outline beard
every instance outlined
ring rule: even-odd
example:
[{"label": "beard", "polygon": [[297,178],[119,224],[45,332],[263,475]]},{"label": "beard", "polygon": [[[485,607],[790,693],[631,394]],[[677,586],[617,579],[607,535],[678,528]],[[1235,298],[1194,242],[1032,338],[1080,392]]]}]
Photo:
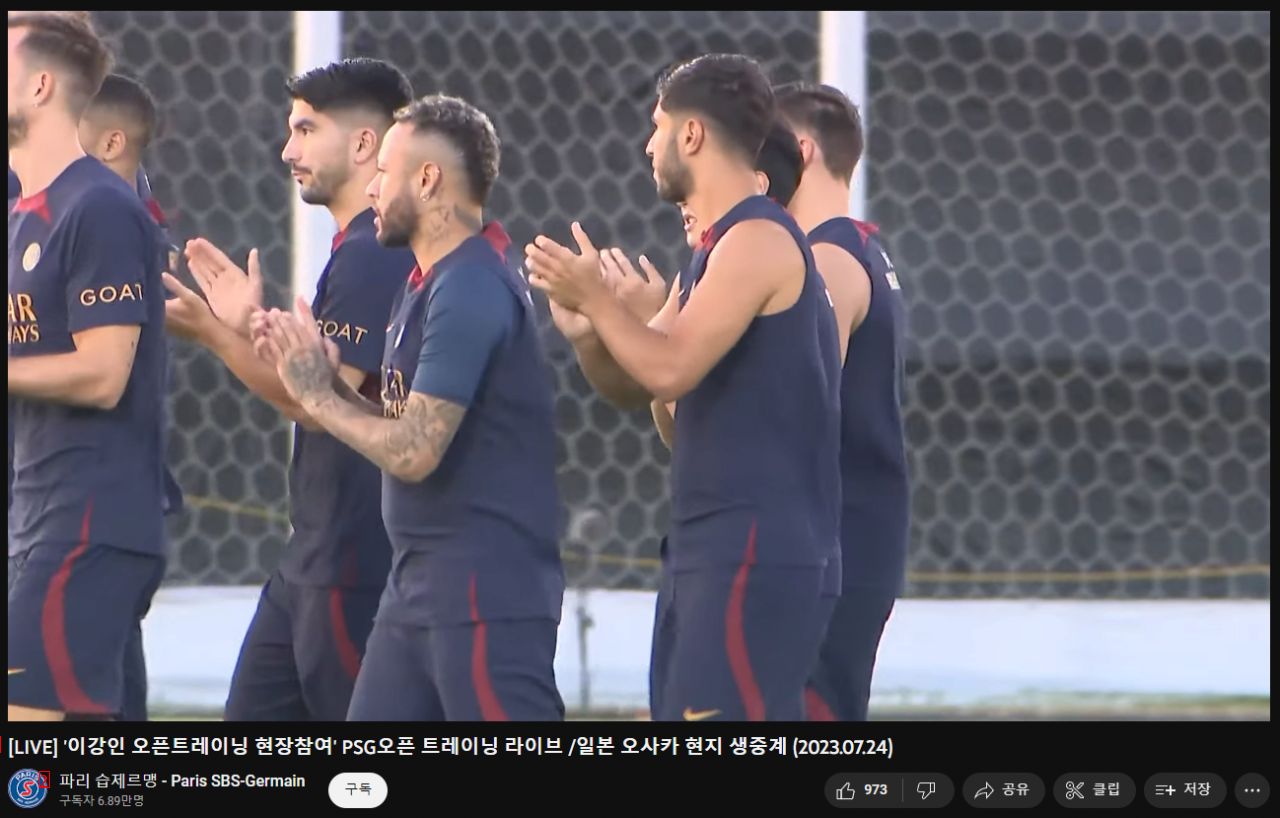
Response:
[{"label": "beard", "polygon": [[20,145],[26,138],[28,130],[28,122],[25,116],[19,113],[8,113],[8,147],[11,150]]},{"label": "beard", "polygon": [[386,208],[378,212],[378,223],[377,239],[382,246],[390,248],[401,248],[409,246],[416,233],[418,221],[413,198],[406,190],[389,203]]},{"label": "beard", "polygon": [[693,181],[692,174],[687,164],[680,158],[674,137],[668,145],[656,170],[657,192],[660,199],[669,203],[678,204],[689,199],[693,189]]},{"label": "beard", "polygon": [[309,174],[308,180],[300,185],[299,195],[303,202],[310,205],[326,206],[332,203],[338,190],[347,180],[349,175],[345,169],[331,171],[327,169],[302,169]]}]

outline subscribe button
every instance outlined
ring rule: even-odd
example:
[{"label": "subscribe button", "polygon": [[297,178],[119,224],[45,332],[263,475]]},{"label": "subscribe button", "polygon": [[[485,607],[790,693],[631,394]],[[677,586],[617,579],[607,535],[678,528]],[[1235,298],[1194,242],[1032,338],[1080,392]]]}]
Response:
[{"label": "subscribe button", "polygon": [[332,802],[341,808],[362,809],[373,809],[384,803],[388,794],[388,785],[384,778],[374,773],[343,773],[334,777],[329,784],[328,792]]}]

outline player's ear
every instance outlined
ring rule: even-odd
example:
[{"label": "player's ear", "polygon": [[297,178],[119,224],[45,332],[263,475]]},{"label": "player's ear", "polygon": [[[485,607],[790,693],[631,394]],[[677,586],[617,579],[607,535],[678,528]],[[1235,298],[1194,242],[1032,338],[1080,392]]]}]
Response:
[{"label": "player's ear", "polygon": [[687,119],[681,129],[681,141],[685,148],[686,153],[691,155],[697,153],[703,145],[706,138],[706,127],[701,120],[694,118]]},{"label": "player's ear", "polygon": [[420,183],[419,199],[424,202],[428,201],[436,195],[439,191],[442,175],[440,166],[433,162],[425,162],[422,167],[419,175]]},{"label": "player's ear", "polygon": [[353,141],[354,161],[358,164],[363,164],[370,161],[376,161],[380,145],[380,141],[377,132],[372,129],[365,128],[356,130]]},{"label": "player's ear", "polygon": [[127,136],[122,130],[109,130],[102,138],[102,153],[104,162],[114,161],[122,155],[127,147]]},{"label": "player's ear", "polygon": [[813,160],[816,150],[816,146],[812,139],[801,137],[798,141],[800,147],[802,159],[802,167],[807,168]]},{"label": "player's ear", "polygon": [[758,194],[763,195],[768,193],[770,184],[768,176],[763,171],[756,171],[757,188]]},{"label": "player's ear", "polygon": [[30,101],[35,105],[40,106],[48,103],[52,96],[53,92],[54,79],[52,73],[48,71],[36,71],[31,74],[31,94]]}]

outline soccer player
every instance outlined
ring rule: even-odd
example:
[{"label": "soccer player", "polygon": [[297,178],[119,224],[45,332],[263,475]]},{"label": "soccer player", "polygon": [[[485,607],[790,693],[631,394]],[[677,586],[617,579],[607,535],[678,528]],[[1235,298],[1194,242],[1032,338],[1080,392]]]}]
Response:
[{"label": "soccer player", "polygon": [[[82,147],[133,187],[161,231],[160,251],[170,270],[176,260],[176,249],[170,244],[165,216],[151,193],[149,182],[141,166],[142,155],[153,137],[157,122],[157,113],[154,101],[147,89],[138,82],[118,74],[110,74],[105,78],[101,87],[79,122],[79,136]],[[125,721],[145,721],[147,713],[147,693],[148,685],[140,619],[127,647],[124,686],[124,704],[120,718]],[[181,510],[183,501],[178,485],[166,467],[165,474],[165,513],[170,516]],[[166,366],[164,392],[168,393],[168,370]]]},{"label": "soccer player", "polygon": [[9,720],[114,720],[124,709],[123,677],[128,647],[164,573],[164,344],[159,231],[133,190],[101,163],[85,155],[78,138],[78,122],[106,76],[112,56],[86,23],[64,15],[34,14],[9,16],[9,162],[24,186],[9,218],[9,389],[15,426],[13,502],[10,509]]},{"label": "soccer player", "polygon": [[[208,303],[170,277],[165,283],[179,296],[167,309],[171,328],[209,348],[249,388],[296,422],[290,481],[292,535],[282,560],[263,590],[234,672],[225,711],[227,721],[344,720],[390,566],[391,548],[381,515],[381,475],[378,468],[325,429],[288,391],[274,368],[253,354],[249,325],[250,312],[261,306],[262,284],[255,251],[250,256],[247,274],[205,239],[187,244],[188,265],[208,299]],[[401,72],[383,61],[360,58],[336,62],[292,78],[287,86],[293,100],[282,158],[292,169],[302,201],[329,209],[339,230],[311,308],[320,334],[333,344],[338,359],[337,386],[353,395],[377,398],[385,332],[393,303],[414,266],[411,251],[385,248],[378,241],[367,189],[377,173],[377,155],[396,112],[413,98],[409,83]]]},{"label": "soccer player", "polygon": [[[799,185],[803,167],[803,158],[800,145],[790,126],[784,120],[778,120],[762,146],[756,161],[756,173],[760,192],[784,207],[790,204]],[[837,541],[831,545],[830,558],[823,576],[823,606],[828,620],[840,593],[842,570],[840,545]],[[651,411],[658,433],[669,450],[674,443],[674,422],[675,404],[654,400],[651,405]],[[694,248],[701,239],[701,232],[695,215],[682,203],[681,208],[688,245]],[[604,265],[618,280],[629,281],[639,277],[624,258],[620,262],[616,259],[604,259]],[[660,586],[657,604],[659,611],[668,609],[666,597],[670,594],[669,582]],[[660,711],[662,707],[660,688],[651,689],[651,711]],[[826,284],[827,270],[819,268]],[[665,559],[665,547],[662,554]]]},{"label": "soccer player", "polygon": [[[140,196],[157,222],[167,231],[167,223],[157,203],[151,193],[149,181],[144,170],[139,165],[136,171],[134,182]],[[9,11],[8,16],[39,13],[64,15],[90,26],[91,22],[90,11],[49,11],[45,12],[23,11]],[[8,471],[9,504],[12,505],[13,466],[12,462],[14,433],[13,428],[12,412],[10,412],[9,429],[9,456]],[[169,487],[168,491],[170,506],[167,513],[173,514],[181,509],[182,499],[176,483],[168,476]],[[11,166],[8,170],[8,199],[11,203],[21,195],[21,182]],[[154,104],[150,103],[152,128],[154,126]],[[136,105],[137,113],[143,113],[144,106]],[[87,151],[101,160],[102,157],[91,151]],[[142,89],[146,99],[150,100],[149,94]],[[109,77],[104,83],[105,87],[113,77]],[[177,257],[171,255],[171,260]]]},{"label": "soccer player", "polygon": [[418,264],[393,308],[384,354],[381,406],[335,389],[332,368],[306,305],[299,301],[295,316],[276,312],[258,318],[267,331],[258,344],[294,397],[321,426],[383,468],[383,515],[394,547],[392,569],[351,704],[349,720],[551,721],[564,719],[553,666],[565,581],[559,553],[553,375],[543,356],[536,315],[527,285],[503,260],[508,240],[498,225],[482,226],[482,211],[499,172],[500,144],[489,117],[462,99],[429,95],[400,111],[379,156],[379,172],[369,189],[378,215],[378,240],[389,247],[411,247]]},{"label": "soccer player", "polygon": [[[643,400],[679,401],[672,469],[672,529],[664,579],[670,583],[667,609],[658,613],[652,673],[662,703],[654,720],[798,720],[803,714],[803,689],[823,634],[822,578],[839,531],[839,343],[834,317],[802,232],[779,205],[760,195],[754,163],[774,121],[773,91],[757,63],[739,55],[708,55],[676,68],[661,79],[649,151],[660,197],[682,203],[708,228],[669,303],[652,323],[665,331],[646,326],[615,298],[599,272],[599,257],[579,225],[573,228],[581,252],[576,254],[541,236],[526,249],[531,283],[564,306],[586,316],[618,371],[595,380],[631,385],[627,391]],[[601,365],[603,354],[588,360],[579,352],[584,368]]]},{"label": "soccer player", "polygon": [[[799,184],[803,163],[798,140],[787,123],[777,120],[761,147],[755,165],[759,193],[766,196],[786,208],[790,202]],[[668,404],[659,399],[651,402],[651,411],[659,436],[669,450],[674,440],[674,403]],[[605,268],[617,281],[632,281],[639,277],[627,259],[615,252],[610,256],[602,256]],[[681,217],[689,248],[696,248],[702,237],[702,230],[696,217],[685,203],[680,203]]]},{"label": "soccer player", "polygon": [[841,392],[842,422],[841,437],[843,589],[828,627],[817,670],[807,691],[809,718],[817,720],[866,721],[872,676],[881,634],[905,583],[910,495],[901,407],[905,307],[897,275],[875,227],[849,218],[849,187],[865,142],[858,110],[842,92],[829,86],[793,84],[776,89],[779,109],[798,134],[805,164],[801,184],[789,208],[810,239],[814,256],[831,289],[846,351]]},{"label": "soccer player", "polygon": [[149,180],[142,166],[142,156],[155,134],[157,123],[156,105],[149,91],[137,81],[119,74],[112,74],[105,78],[101,89],[90,105],[80,123],[79,132],[82,145],[88,154],[96,158],[119,175],[134,188],[157,224],[167,231],[167,221],[152,193]]}]

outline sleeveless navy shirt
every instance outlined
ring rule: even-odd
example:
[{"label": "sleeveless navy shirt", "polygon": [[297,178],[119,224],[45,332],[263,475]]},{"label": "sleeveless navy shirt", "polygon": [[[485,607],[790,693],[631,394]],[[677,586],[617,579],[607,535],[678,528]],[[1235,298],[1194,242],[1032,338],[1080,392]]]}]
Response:
[{"label": "sleeveless navy shirt", "polygon": [[866,317],[849,338],[841,385],[842,429],[841,438],[843,587],[848,588],[877,588],[901,595],[905,581],[910,504],[910,490],[901,407],[904,377],[903,349],[906,319],[905,306],[896,272],[873,226],[842,217],[828,220],[809,232],[810,244],[827,243],[845,250],[861,264],[870,278],[871,298]]},{"label": "sleeveless navy shirt", "polygon": [[718,240],[741,221],[768,220],[784,226],[803,253],[806,267],[803,289],[795,304],[779,313],[757,316],[734,347],[713,367],[700,384],[678,401],[675,419],[676,439],[672,461],[673,523],[669,546],[673,569],[723,567],[746,564],[824,568],[838,543],[840,481],[839,466],[839,408],[840,362],[837,325],[829,299],[804,235],[784,208],[762,195],[740,202],[706,232],[681,278],[681,308],[698,284]]}]

